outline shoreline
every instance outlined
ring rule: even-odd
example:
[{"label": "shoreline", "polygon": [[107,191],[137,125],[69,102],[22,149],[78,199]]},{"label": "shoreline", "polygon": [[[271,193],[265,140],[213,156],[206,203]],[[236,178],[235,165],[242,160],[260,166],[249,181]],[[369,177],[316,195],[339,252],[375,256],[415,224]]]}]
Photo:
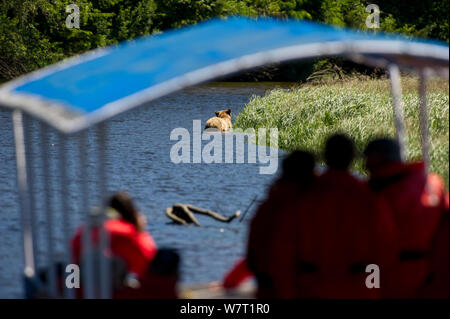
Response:
[{"label": "shoreline", "polygon": [[[382,136],[394,137],[395,133],[389,80],[383,79],[362,79],[354,78],[350,80],[315,83],[307,83],[286,89],[277,89],[271,90],[261,97],[253,97],[245,106],[242,112],[237,116],[233,126],[243,129],[265,127],[277,127],[279,131],[279,150],[288,151],[301,148],[312,152],[317,155],[318,162],[323,163],[319,155],[327,137],[334,132],[345,132],[355,140],[357,154],[361,155],[367,142],[374,138]],[[431,171],[442,175],[448,190],[449,182],[449,98],[448,81],[431,79],[428,83],[427,98],[431,147],[430,152]],[[402,82],[405,117],[405,128],[408,136],[407,159],[412,161],[421,159],[420,134],[418,108],[417,79],[410,77],[404,77]],[[359,155],[353,167],[359,172],[365,174],[361,158]]]}]

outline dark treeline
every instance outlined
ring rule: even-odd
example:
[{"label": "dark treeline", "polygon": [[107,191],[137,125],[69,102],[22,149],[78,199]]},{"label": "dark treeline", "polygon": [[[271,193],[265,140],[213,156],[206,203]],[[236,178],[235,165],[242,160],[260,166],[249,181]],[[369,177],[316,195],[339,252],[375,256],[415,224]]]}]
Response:
[{"label": "dark treeline", "polygon": [[[379,0],[375,1],[347,0],[336,1],[324,0],[187,0],[0,0],[0,79],[11,79],[23,74],[74,55],[90,50],[148,34],[156,34],[169,29],[182,27],[215,17],[223,17],[231,15],[255,16],[267,16],[313,20],[340,26],[350,27],[373,32],[367,29],[365,22],[368,14],[365,9],[368,4],[375,2],[381,10],[379,31],[398,32],[408,35],[449,41],[448,13],[449,7],[449,0],[407,0],[393,1]],[[249,72],[234,78],[240,80],[303,80],[314,74],[334,74],[338,76],[354,71],[363,73],[368,71],[336,59],[328,59],[301,64],[279,65],[268,66],[255,72]],[[80,7],[80,29],[66,27],[66,6],[73,3]]]}]

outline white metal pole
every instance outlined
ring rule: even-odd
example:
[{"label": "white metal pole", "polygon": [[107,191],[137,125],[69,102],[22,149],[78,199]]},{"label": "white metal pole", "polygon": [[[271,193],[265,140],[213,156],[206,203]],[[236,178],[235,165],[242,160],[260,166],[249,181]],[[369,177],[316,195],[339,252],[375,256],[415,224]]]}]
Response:
[{"label": "white metal pole", "polygon": [[46,219],[47,260],[48,261],[47,282],[48,292],[51,297],[57,297],[57,280],[56,265],[54,257],[54,247],[53,243],[54,235],[53,229],[54,225],[53,216],[53,208],[51,195],[52,189],[51,191],[50,160],[50,154],[48,145],[49,143],[49,134],[47,124],[40,122],[41,132],[41,156],[43,173],[44,187],[44,208]]},{"label": "white metal pole", "polygon": [[81,252],[82,270],[82,278],[83,298],[90,299],[94,298],[94,273],[92,247],[92,237],[91,216],[89,207],[88,180],[87,160],[86,156],[87,148],[86,138],[87,132],[85,131],[80,133],[79,138],[80,171],[80,175],[81,179],[80,183],[81,189],[82,214],[84,215],[84,231],[82,237],[82,248]]},{"label": "white metal pole", "polygon": [[399,143],[402,160],[405,160],[407,152],[406,153],[407,137],[404,126],[404,114],[402,97],[401,80],[400,72],[398,66],[395,64],[390,64],[388,68],[392,94],[394,110],[394,114],[396,131],[396,138],[398,143]]},{"label": "white metal pole", "polygon": [[23,115],[25,143],[26,162],[27,174],[28,202],[29,215],[29,219],[31,224],[31,230],[33,243],[33,247],[35,268],[39,268],[39,256],[38,252],[39,242],[39,225],[38,220],[36,215],[36,211],[34,185],[34,170],[33,145],[31,129],[31,124],[32,118],[24,113]]},{"label": "white metal pole", "polygon": [[100,255],[100,298],[107,299],[112,297],[112,293],[110,264],[110,260],[105,256],[105,252],[108,252],[109,257],[110,246],[109,248],[110,242],[109,237],[104,225],[106,221],[106,207],[104,203],[104,199],[107,194],[107,185],[106,162],[107,157],[106,154],[106,143],[107,135],[105,123],[100,123],[98,127],[98,166],[99,189],[99,198],[101,202],[101,215],[99,220],[100,234],[100,247],[99,251]]},{"label": "white metal pole", "polygon": [[[66,136],[59,132],[59,149],[58,147],[59,155],[59,170],[61,175],[60,182],[60,190],[61,196],[60,205],[62,219],[63,237],[64,242],[63,246],[65,255],[65,261],[64,266],[65,266],[73,262],[72,261],[70,242],[71,237],[70,235],[71,229],[70,225],[71,225],[70,219],[71,215],[70,209],[68,205],[68,190],[67,192],[68,184],[67,172],[68,170],[67,162],[66,145]],[[65,286],[64,291],[64,297],[70,299],[74,299],[74,293],[73,289],[70,289]]]},{"label": "white metal pole", "polygon": [[[41,258],[39,251],[39,239],[40,227],[38,217],[36,210],[35,184],[34,151],[34,147],[32,131],[32,117],[26,114],[23,114],[23,119],[25,143],[27,178],[28,202],[28,216],[31,229],[33,248],[33,258],[35,266],[35,269],[39,269]],[[35,276],[34,281],[39,287],[42,283],[39,276]]]},{"label": "white metal pole", "polygon": [[427,78],[425,72],[422,70],[419,75],[419,87],[420,121],[421,137],[422,155],[425,166],[426,172],[428,172],[430,163],[430,155],[429,153],[430,149],[429,138],[428,121],[428,117],[426,101],[426,82]]},{"label": "white metal pole", "polygon": [[27,169],[24,134],[23,119],[22,112],[18,110],[14,110],[12,114],[14,135],[16,156],[17,180],[22,228],[24,253],[24,265],[25,263],[24,271],[24,275],[30,278],[35,276],[35,267],[32,232],[31,226],[28,218],[27,217],[27,211],[29,208],[28,200]]}]

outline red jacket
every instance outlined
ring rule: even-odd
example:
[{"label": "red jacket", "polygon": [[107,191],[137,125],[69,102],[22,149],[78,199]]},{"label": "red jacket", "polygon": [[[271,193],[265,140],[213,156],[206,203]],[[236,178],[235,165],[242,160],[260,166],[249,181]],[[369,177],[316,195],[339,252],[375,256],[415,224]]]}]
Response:
[{"label": "red jacket", "polygon": [[254,274],[258,282],[258,289],[257,296],[260,298],[274,298],[274,293],[272,279],[272,275],[277,262],[269,258],[267,254],[273,245],[274,239],[278,234],[278,230],[277,225],[280,220],[280,215],[286,212],[291,204],[296,201],[300,193],[300,189],[297,184],[279,181],[272,186],[266,199],[258,208],[251,222],[246,256],[248,269]]},{"label": "red jacket", "polygon": [[395,278],[395,283],[389,292],[389,296],[400,298],[406,298],[417,297],[418,288],[423,286],[429,271],[429,261],[427,257],[431,247],[432,240],[436,233],[440,221],[444,212],[448,211],[448,197],[442,180],[437,174],[430,174],[426,177],[423,163],[395,163],[384,167],[372,174],[370,182],[372,189],[385,199],[392,209],[399,233],[399,246],[400,252],[398,256]]},{"label": "red jacket", "polygon": [[244,257],[244,259],[239,260],[233,267],[226,275],[224,279],[223,286],[224,288],[228,289],[235,288],[245,281],[247,279],[253,276],[253,275],[249,269],[248,268],[247,261]]},{"label": "red jacket", "polygon": [[443,299],[449,299],[449,274],[450,270],[449,259],[449,216],[448,211],[444,216],[433,242],[430,257],[430,270],[426,285],[421,290],[420,297],[424,298]]},{"label": "red jacket", "polygon": [[302,197],[288,208],[289,212],[280,215],[283,217],[270,257],[277,265],[275,284],[277,297],[286,298],[379,298],[381,294],[380,289],[366,287],[366,279],[369,274],[365,272],[368,264],[377,264],[381,272],[381,287],[386,274],[389,273],[397,252],[395,245],[395,228],[391,213],[386,205],[372,194],[366,185],[346,172],[329,170],[319,178],[317,183],[307,196]]},{"label": "red jacket", "polygon": [[[112,254],[121,258],[124,260],[127,266],[128,272],[133,272],[140,276],[148,271],[149,263],[153,258],[157,250],[157,246],[148,232],[139,232],[135,226],[121,219],[112,219],[105,222],[105,227],[108,232],[110,240],[110,245]],[[75,263],[80,264],[82,236],[85,227],[79,227],[72,241],[72,250]],[[97,228],[92,230],[92,241],[94,245],[97,245],[99,240],[99,230]]]}]

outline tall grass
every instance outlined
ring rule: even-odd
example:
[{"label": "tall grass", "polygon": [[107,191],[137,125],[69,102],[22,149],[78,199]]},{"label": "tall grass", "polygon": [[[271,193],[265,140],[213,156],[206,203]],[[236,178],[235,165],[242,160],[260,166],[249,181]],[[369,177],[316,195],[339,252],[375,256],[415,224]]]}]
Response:
[{"label": "tall grass", "polygon": [[[357,149],[360,155],[367,143],[375,137],[386,136],[394,137],[395,133],[389,80],[363,80],[353,79],[347,81],[314,85],[305,85],[285,90],[281,89],[272,90],[262,97],[253,96],[242,112],[237,116],[234,126],[241,128],[277,127],[279,131],[279,147],[285,150],[304,149],[314,152],[321,161],[320,155],[327,137],[336,132],[345,132],[355,140]],[[428,84],[428,93],[427,97],[431,147],[431,171],[438,173],[444,178],[448,189],[449,161],[449,90],[448,81],[432,80]],[[419,100],[417,92],[418,80],[408,77],[402,80],[403,96],[405,111],[405,123],[408,139],[407,156],[408,160],[419,160],[421,156],[419,116]],[[355,163],[355,168],[365,174],[360,157]]]}]

